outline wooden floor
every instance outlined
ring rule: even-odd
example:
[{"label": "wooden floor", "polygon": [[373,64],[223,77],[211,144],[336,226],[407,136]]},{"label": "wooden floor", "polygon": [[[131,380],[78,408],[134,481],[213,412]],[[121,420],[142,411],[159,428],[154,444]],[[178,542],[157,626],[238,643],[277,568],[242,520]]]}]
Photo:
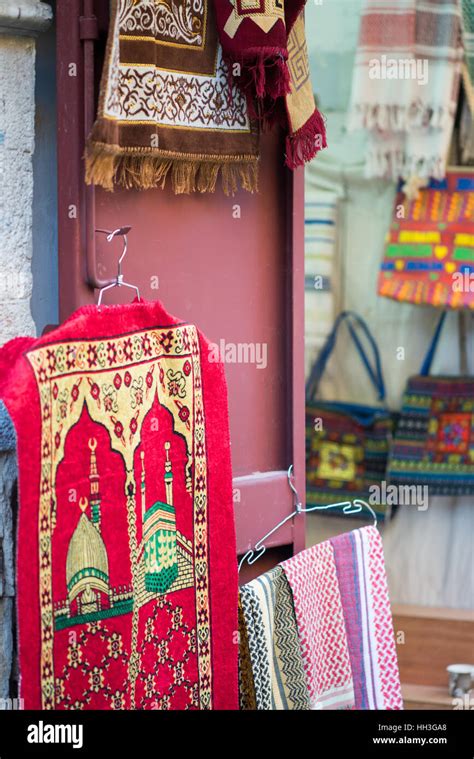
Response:
[{"label": "wooden floor", "polygon": [[462,704],[456,701],[449,695],[447,665],[463,663],[474,665],[474,613],[469,611],[407,605],[394,605],[392,610],[405,709],[447,709],[462,708]]}]

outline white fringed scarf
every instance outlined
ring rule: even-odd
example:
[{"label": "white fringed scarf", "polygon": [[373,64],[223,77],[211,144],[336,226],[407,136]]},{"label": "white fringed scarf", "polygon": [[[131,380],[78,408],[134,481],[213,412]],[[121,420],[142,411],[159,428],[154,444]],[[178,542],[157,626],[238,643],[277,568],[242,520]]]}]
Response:
[{"label": "white fringed scarf", "polygon": [[388,178],[433,177],[440,179],[444,176],[456,109],[463,53],[461,26],[461,12],[459,0],[396,0],[365,0],[361,21],[358,48],[356,55],[349,119],[349,129],[364,129],[369,133],[366,170],[367,176]]}]

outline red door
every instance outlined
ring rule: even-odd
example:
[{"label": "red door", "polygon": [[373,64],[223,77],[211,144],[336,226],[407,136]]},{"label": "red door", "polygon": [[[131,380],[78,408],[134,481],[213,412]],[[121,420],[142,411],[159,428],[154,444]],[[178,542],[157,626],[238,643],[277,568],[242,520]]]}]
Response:
[{"label": "red door", "polygon": [[[240,356],[254,361],[227,364],[238,553],[242,554],[294,508],[293,496],[287,481],[287,468],[293,462],[299,496],[304,498],[304,330],[303,173],[290,174],[283,166],[283,149],[279,133],[270,134],[263,140],[259,194],[242,192],[230,199],[217,190],[215,195],[174,196],[169,190],[103,192],[86,189],[83,177],[84,136],[93,121],[95,110],[94,87],[99,79],[108,18],[108,0],[69,0],[57,4],[59,247],[59,284],[61,320],[82,304],[95,301],[98,292],[90,285],[115,276],[120,240],[110,245],[93,229],[132,225],[123,271],[125,280],[139,286],[142,298],[161,301],[170,312],[194,323],[215,343],[233,347],[253,346],[240,351]],[[260,573],[270,564],[304,547],[304,516],[300,516],[275,533],[266,544],[274,549],[253,567],[241,572],[243,579]],[[103,302],[122,302],[131,297],[128,290],[113,289]]]}]

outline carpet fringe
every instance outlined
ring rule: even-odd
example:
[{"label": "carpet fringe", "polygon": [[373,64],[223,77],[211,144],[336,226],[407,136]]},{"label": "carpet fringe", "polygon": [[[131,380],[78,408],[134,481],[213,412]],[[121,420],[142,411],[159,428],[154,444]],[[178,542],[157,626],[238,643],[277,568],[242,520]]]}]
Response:
[{"label": "carpet fringe", "polygon": [[322,149],[327,147],[325,123],[323,117],[316,108],[312,115],[299,130],[294,133],[288,135],[286,139],[286,158],[285,163],[288,168],[293,169],[303,165],[314,158],[317,153]]},{"label": "carpet fringe", "polygon": [[86,171],[86,183],[100,186],[111,192],[117,185],[127,189],[145,190],[158,187],[164,188],[168,178],[171,182],[171,186],[175,194],[189,194],[196,191],[202,193],[215,191],[219,173],[223,190],[226,195],[234,195],[240,187],[251,193],[258,191],[258,158],[251,158],[234,162],[206,160],[171,159],[161,156],[152,155],[116,153],[101,144],[92,143],[87,146],[85,157]]}]

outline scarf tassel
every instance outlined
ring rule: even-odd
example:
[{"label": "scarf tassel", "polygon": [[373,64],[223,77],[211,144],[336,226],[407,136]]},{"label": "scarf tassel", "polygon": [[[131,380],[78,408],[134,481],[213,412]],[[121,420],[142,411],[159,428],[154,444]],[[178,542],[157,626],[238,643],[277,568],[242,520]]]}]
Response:
[{"label": "scarf tassel", "polygon": [[290,74],[287,60],[282,52],[277,48],[264,48],[263,50],[255,51],[249,50],[249,56],[250,60],[255,60],[253,64],[249,64],[245,66],[245,71],[249,73],[251,77],[253,86],[253,92],[258,99],[262,99],[268,97],[275,99],[282,97],[289,93],[291,89]]},{"label": "scarf tassel", "polygon": [[323,117],[316,108],[312,115],[300,129],[286,137],[286,158],[285,163],[287,167],[293,170],[314,158],[317,153],[322,149],[327,147],[325,123]]},{"label": "scarf tassel", "polygon": [[[246,94],[250,114],[251,118],[264,118],[267,110],[272,110],[277,99],[286,96],[291,90],[291,80],[288,66],[287,55],[279,48],[251,48],[238,60],[226,60],[231,74],[231,85],[236,86]],[[241,74],[236,76],[234,68],[237,63]]]},{"label": "scarf tassel", "polygon": [[109,191],[113,191],[116,185],[129,189],[145,190],[159,187],[164,188],[167,178],[170,178],[172,188],[175,194],[187,194],[197,191],[202,193],[215,191],[218,177],[220,173],[223,191],[227,195],[234,195],[240,187],[252,193],[258,191],[258,162],[256,158],[245,159],[233,162],[174,159],[158,156],[138,154],[130,155],[112,153],[102,145],[90,144],[87,149],[85,158],[86,164],[86,183],[100,186]]}]

